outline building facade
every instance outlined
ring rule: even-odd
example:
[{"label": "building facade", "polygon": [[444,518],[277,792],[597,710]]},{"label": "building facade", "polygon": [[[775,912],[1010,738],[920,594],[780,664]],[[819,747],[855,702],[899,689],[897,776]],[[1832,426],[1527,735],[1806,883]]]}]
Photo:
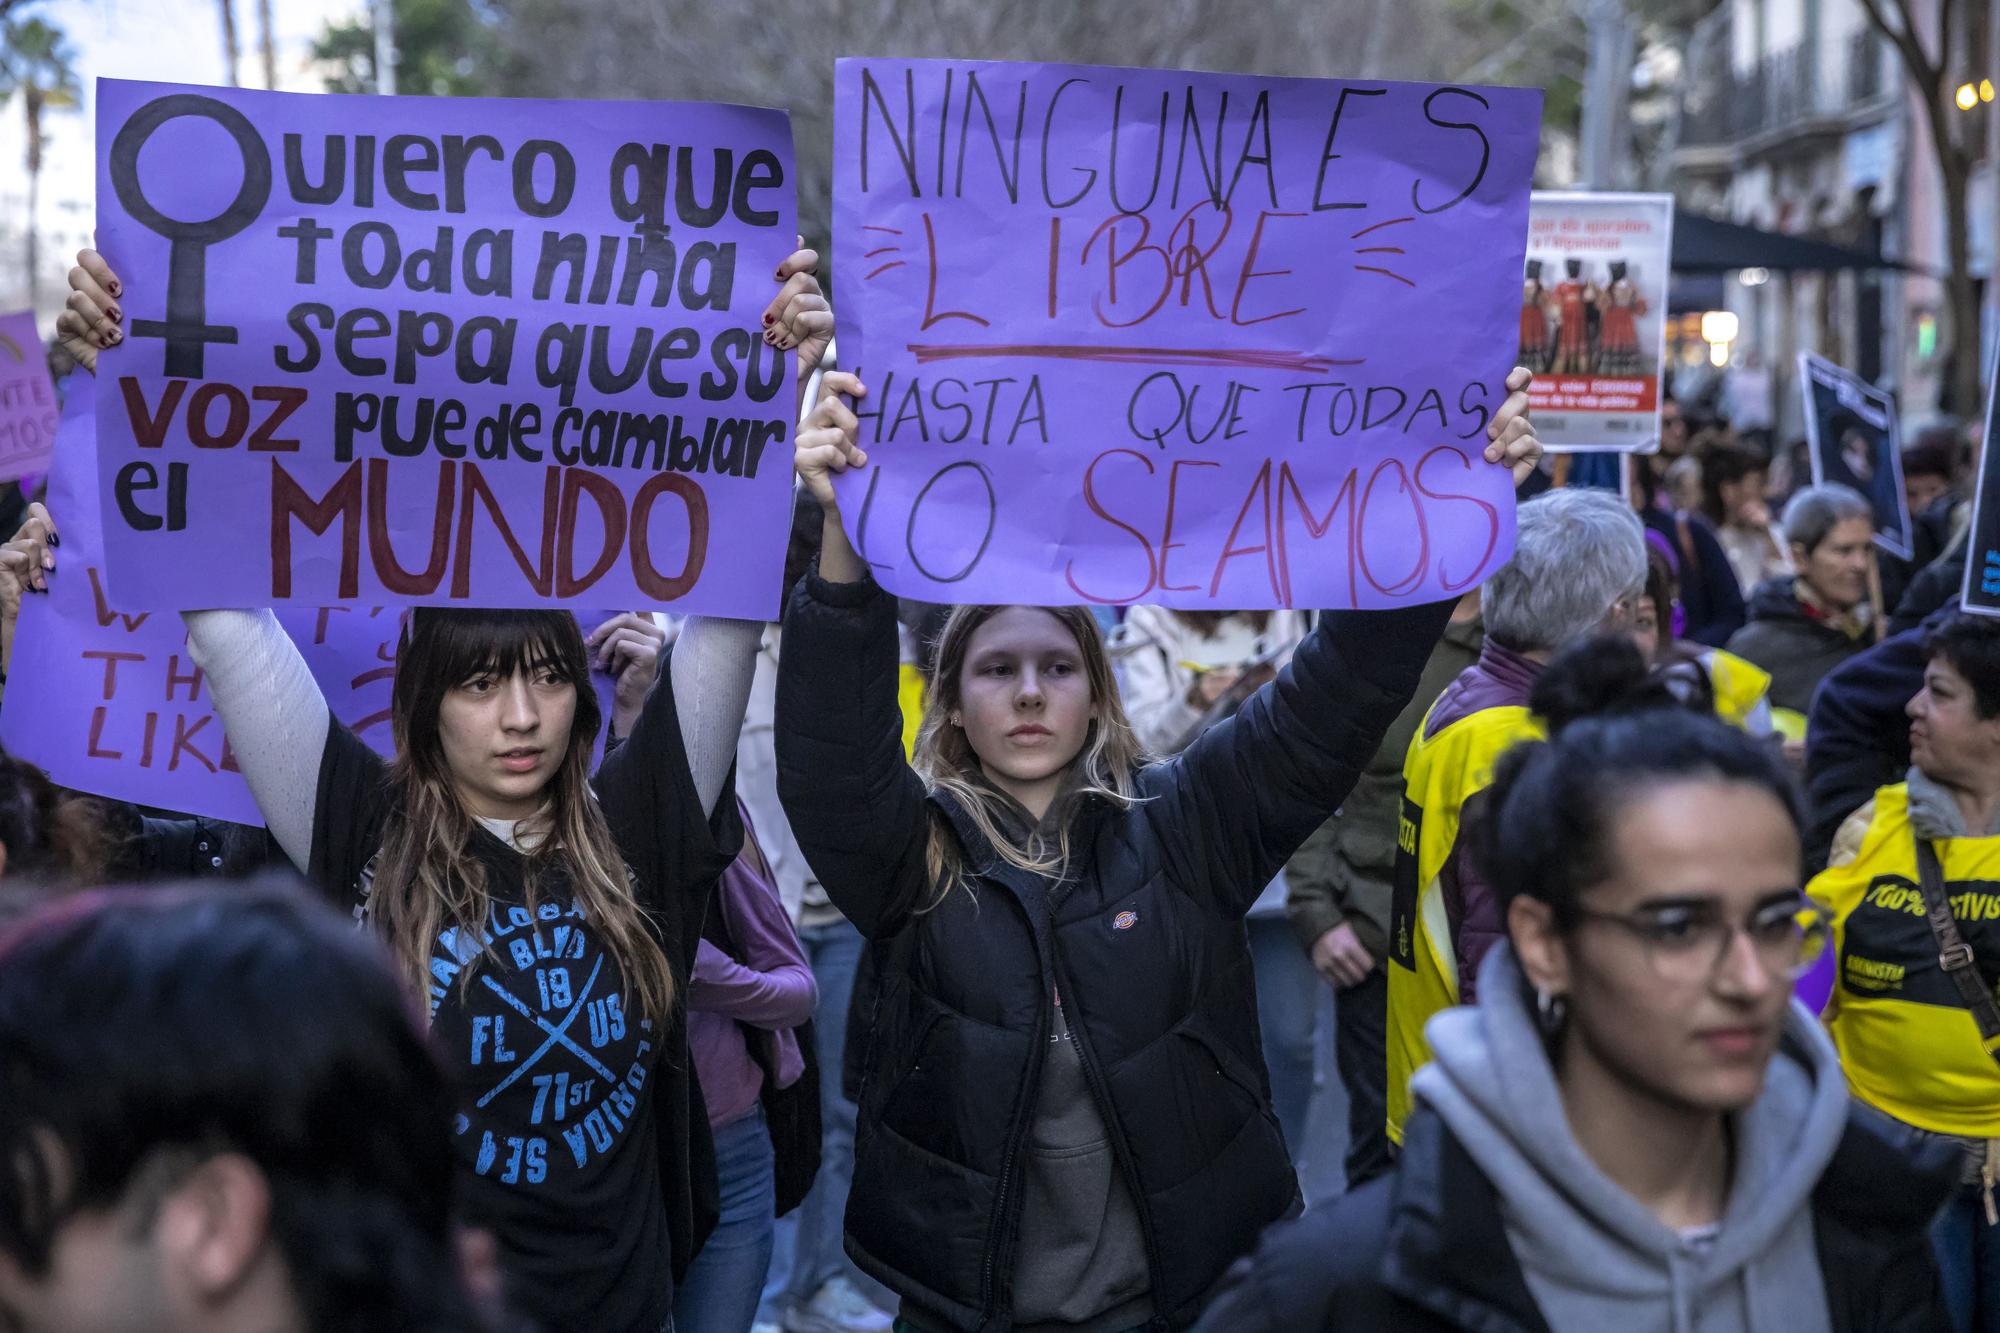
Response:
[{"label": "building facade", "polygon": [[[1871,25],[1859,0],[1727,0],[1695,33],[1684,69],[1679,140],[1672,156],[1673,188],[1683,208],[1778,232],[1809,237],[1901,260],[1908,268],[1793,274],[1748,270],[1730,276],[1721,297],[1739,319],[1738,358],[1758,355],[1772,372],[1774,424],[1783,439],[1798,435],[1802,419],[1794,370],[1798,351],[1817,352],[1898,393],[1906,421],[1917,425],[1937,414],[1949,375],[1948,315],[1941,281],[1947,254],[1940,179],[1926,119],[1910,92],[1899,55]],[[1992,270],[1996,186],[1989,155],[1996,105],[1981,102],[1961,122],[1982,165],[1973,177],[1971,199],[1973,270],[1982,282]],[[1963,26],[1954,84],[1993,76],[1989,0],[1957,4]],[[1916,0],[1934,17],[1936,0]]]}]

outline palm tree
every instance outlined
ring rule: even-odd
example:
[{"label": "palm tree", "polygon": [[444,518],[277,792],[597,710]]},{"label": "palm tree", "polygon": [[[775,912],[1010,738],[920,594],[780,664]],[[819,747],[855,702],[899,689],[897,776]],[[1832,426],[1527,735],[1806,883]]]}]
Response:
[{"label": "palm tree", "polygon": [[26,253],[30,304],[35,303],[39,282],[38,215],[43,142],[42,115],[46,108],[74,108],[80,104],[80,86],[73,65],[74,55],[62,32],[37,18],[0,24],[0,101],[19,93],[26,115],[26,165],[29,184]]}]

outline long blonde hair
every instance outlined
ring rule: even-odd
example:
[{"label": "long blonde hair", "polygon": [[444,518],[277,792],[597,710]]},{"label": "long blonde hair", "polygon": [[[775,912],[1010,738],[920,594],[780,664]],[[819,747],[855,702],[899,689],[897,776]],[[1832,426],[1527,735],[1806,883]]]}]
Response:
[{"label": "long blonde hair", "polygon": [[[644,1015],[663,1020],[675,1000],[674,976],[641,908],[612,834],[587,782],[602,709],[589,681],[588,659],[580,628],[569,612],[525,611],[419,610],[399,657],[392,704],[397,757],[390,769],[392,810],[369,899],[369,911],[398,964],[421,996],[434,992],[431,952],[445,928],[473,941],[485,940],[493,902],[484,864],[470,853],[475,823],[460,797],[443,752],[438,720],[445,694],[477,675],[551,670],[576,690],[576,706],[563,759],[547,790],[549,816],[546,836],[527,856],[524,885],[531,914],[539,891],[553,870],[607,948]],[[486,951],[465,960],[457,981],[466,987]]]},{"label": "long blonde hair", "polygon": [[[1032,838],[1025,846],[1007,833],[1002,821],[1002,798],[982,777],[982,766],[964,730],[950,720],[962,704],[962,672],[975,631],[1009,607],[1000,604],[955,607],[940,631],[924,714],[913,748],[912,765],[933,790],[950,793],[1003,860],[1032,874],[1060,878],[1067,872],[1072,851],[1068,818],[1059,820],[1053,846]],[[1081,607],[1037,607],[1062,623],[1076,640],[1090,690],[1093,716],[1081,750],[1068,762],[1065,795],[1071,800],[1094,796],[1124,807],[1137,802],[1136,774],[1147,758],[1125,713],[1102,632],[1093,614]],[[950,825],[933,813],[927,849],[927,866],[935,891],[933,907],[964,880],[962,850]]]}]

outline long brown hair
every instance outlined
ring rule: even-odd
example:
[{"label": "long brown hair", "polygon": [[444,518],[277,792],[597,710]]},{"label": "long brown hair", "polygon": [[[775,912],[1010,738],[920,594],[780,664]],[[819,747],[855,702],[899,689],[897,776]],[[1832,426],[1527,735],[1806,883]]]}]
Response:
[{"label": "long brown hair", "polygon": [[[964,730],[950,721],[962,703],[961,677],[971,640],[978,629],[1009,607],[998,604],[955,607],[939,635],[923,719],[914,745],[913,766],[933,789],[951,793],[1003,860],[1032,873],[1058,878],[1066,872],[1071,852],[1068,820],[1060,820],[1054,845],[1020,844],[1005,832],[999,796],[981,779],[982,767]],[[1138,800],[1135,777],[1146,757],[1124,711],[1102,632],[1093,614],[1081,607],[1038,607],[1062,623],[1075,638],[1090,688],[1093,716],[1081,750],[1069,761],[1066,793],[1071,799],[1095,796],[1126,807]],[[928,870],[936,891],[932,907],[963,881],[962,851],[950,827],[934,815],[927,850]]]},{"label": "long brown hair", "polygon": [[93,887],[108,881],[124,849],[122,839],[103,801],[57,788],[40,768],[0,750],[0,846],[4,846],[6,878],[34,880],[65,888]]},{"label": "long brown hair", "polygon": [[[588,783],[594,742],[602,719],[580,627],[569,612],[453,610],[418,610],[399,657],[391,704],[397,756],[390,769],[392,810],[368,907],[398,963],[421,995],[432,992],[430,957],[440,932],[450,927],[468,939],[484,940],[492,903],[484,865],[469,852],[475,825],[459,794],[443,752],[438,723],[442,702],[450,691],[478,675],[550,670],[576,690],[576,706],[563,759],[547,789],[547,836],[528,854],[525,878],[529,909],[552,870],[602,939],[645,1015],[662,1020],[670,1011],[675,993],[673,974],[632,888],[625,865]],[[460,972],[460,986],[467,985],[480,959],[474,956]]]}]

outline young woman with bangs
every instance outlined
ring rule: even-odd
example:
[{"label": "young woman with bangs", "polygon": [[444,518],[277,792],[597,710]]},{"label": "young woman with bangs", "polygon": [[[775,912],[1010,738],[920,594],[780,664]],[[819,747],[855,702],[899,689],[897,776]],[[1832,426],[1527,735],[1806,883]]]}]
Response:
[{"label": "young woman with bangs", "polygon": [[[740,825],[726,791],[762,624],[691,618],[660,674],[659,636],[642,616],[617,616],[586,637],[569,612],[418,609],[410,617],[392,692],[396,760],[386,763],[333,718],[298,652],[269,611],[214,610],[186,613],[190,642],[243,773],[278,844],[317,887],[377,932],[428,1009],[433,1037],[463,1091],[453,1130],[463,1220],[494,1237],[512,1306],[551,1333],[648,1333],[671,1328],[675,1281],[700,1241],[690,1183],[712,1168],[706,1116],[690,1082],[684,1003],[707,894],[739,849]],[[809,250],[788,258],[763,328],[772,345],[799,349],[801,385],[823,352],[832,327]],[[59,332],[86,365],[119,340],[121,284],[97,254],[83,253]],[[589,679],[593,662],[617,675],[620,744],[590,773],[602,713]]]},{"label": "young woman with bangs", "polygon": [[[1096,619],[1084,608],[960,606],[943,627],[912,767],[900,748],[895,601],[873,583],[845,534],[829,475],[864,462],[849,400],[867,392],[851,374],[831,373],[798,445],[798,470],[826,516],[819,564],[789,605],[776,711],[779,791],[798,840],[833,901],[875,945],[881,983],[870,1014],[846,1244],[859,1266],[902,1296],[901,1327],[919,1332],[1103,1333],[1187,1327],[1224,1267],[1299,1198],[1262,1060],[1244,915],[1287,858],[1333,811],[1413,692],[1453,603],[1389,612],[1327,612],[1278,677],[1172,759],[1150,764],[1126,717]],[[1525,417],[1527,372],[1517,369],[1488,435],[1487,462],[1530,469],[1541,452]]]}]

